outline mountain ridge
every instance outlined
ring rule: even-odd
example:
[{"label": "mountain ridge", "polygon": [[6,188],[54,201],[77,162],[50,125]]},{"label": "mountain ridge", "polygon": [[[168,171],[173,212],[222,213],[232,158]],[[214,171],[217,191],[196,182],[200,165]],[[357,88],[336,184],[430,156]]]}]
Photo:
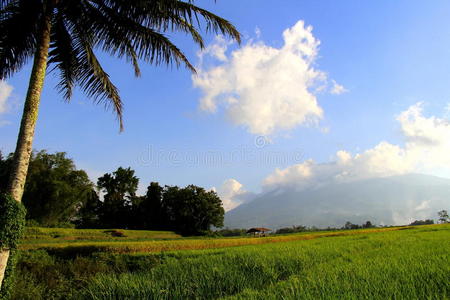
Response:
[{"label": "mountain ridge", "polygon": [[450,179],[430,175],[418,174],[408,174],[388,177],[366,179],[343,183],[332,183],[300,190],[293,188],[279,188],[260,195],[250,202],[243,204],[228,212],[225,216],[225,226],[232,228],[244,228],[258,226],[276,228],[295,225],[301,225],[323,227],[341,227],[347,221],[360,224],[368,220],[375,224],[384,225],[398,225],[407,224],[417,219],[436,219],[437,211],[450,208]]}]

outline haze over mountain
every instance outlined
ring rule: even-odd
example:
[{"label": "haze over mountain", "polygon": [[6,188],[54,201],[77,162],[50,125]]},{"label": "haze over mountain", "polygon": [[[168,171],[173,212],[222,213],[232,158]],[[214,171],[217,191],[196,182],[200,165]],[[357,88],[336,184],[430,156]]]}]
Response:
[{"label": "haze over mountain", "polygon": [[246,228],[256,226],[261,226],[273,228],[296,225],[316,226],[321,227],[333,226],[340,227],[347,221],[360,224],[368,220],[375,224],[390,225],[396,225],[407,224],[417,219],[437,219],[437,211],[450,208],[450,179],[446,179],[428,175],[411,174],[405,175],[367,179],[342,183],[333,183],[302,189],[297,189],[293,187],[281,187],[261,195],[249,202],[243,204],[228,212],[225,217],[225,226],[232,228]]}]

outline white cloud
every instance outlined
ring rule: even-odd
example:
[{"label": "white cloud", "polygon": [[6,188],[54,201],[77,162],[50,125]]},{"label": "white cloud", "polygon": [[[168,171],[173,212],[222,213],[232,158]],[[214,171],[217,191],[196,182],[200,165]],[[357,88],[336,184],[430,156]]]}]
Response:
[{"label": "white cloud", "polygon": [[7,112],[8,108],[7,101],[10,96],[13,89],[12,86],[11,86],[4,81],[1,81],[0,79],[0,114]]},{"label": "white cloud", "polygon": [[335,161],[327,163],[315,163],[312,159],[283,169],[278,169],[264,180],[265,188],[271,188],[283,186],[293,186],[299,188],[311,187],[332,182],[340,182],[413,173],[429,173],[438,168],[450,170],[450,124],[446,120],[432,116],[428,118],[422,115],[423,106],[420,102],[400,114],[397,118],[405,139],[405,146],[394,145],[385,141],[381,142],[373,148],[355,155],[343,150],[337,152]]},{"label": "white cloud", "polygon": [[[281,130],[288,130],[300,125],[308,125],[317,123],[323,116],[323,112],[313,91],[320,91],[327,84],[327,75],[322,71],[315,69],[314,65],[318,52],[319,42],[313,35],[311,26],[305,26],[304,21],[299,21],[293,27],[286,29],[283,33],[284,45],[280,48],[275,48],[261,42],[250,41],[227,56],[227,48],[229,44],[222,38],[218,38],[215,43],[200,53],[200,65],[198,69],[198,74],[192,77],[194,86],[202,90],[203,96],[200,100],[200,109],[209,112],[216,112],[219,107],[223,107],[230,121],[235,124],[247,128],[250,133],[261,135],[269,135]],[[205,55],[216,58],[219,62],[214,67],[204,68],[203,63]],[[341,91],[345,88],[336,85],[332,90]]]},{"label": "white cloud", "polygon": [[226,62],[228,59],[226,55],[226,52],[228,47],[231,43],[232,42],[225,40],[224,36],[218,35],[215,39],[214,43],[211,44],[204,48],[203,50],[199,51],[197,55],[199,56],[200,60],[200,64],[203,64],[203,58],[206,56],[210,56],[222,62]]},{"label": "white cloud", "polygon": [[426,200],[422,202],[416,207],[415,208],[416,211],[426,210],[426,209],[430,208],[430,204],[431,202],[430,200]]},{"label": "white cloud", "polygon": [[252,194],[248,192],[244,189],[242,184],[236,180],[231,178],[224,181],[222,185],[217,189],[212,187],[212,190],[216,191],[219,196],[222,200],[223,206],[226,212],[238,206],[243,203],[248,201],[252,196]]},{"label": "white cloud", "polygon": [[330,93],[336,95],[342,94],[348,92],[348,91],[344,86],[339,84],[334,80],[332,80],[332,85],[333,83]]},{"label": "white cloud", "polygon": [[423,103],[420,102],[412,106],[407,110],[401,113],[397,118],[397,119],[401,124],[402,131],[409,143],[416,144],[426,144],[424,145],[432,144],[437,145],[449,143],[450,133],[450,125],[448,120],[443,119],[432,116],[428,118],[422,116],[423,107]]},{"label": "white cloud", "polygon": [[261,36],[261,31],[259,27],[257,27],[256,26],[255,31],[256,38],[260,38]]}]

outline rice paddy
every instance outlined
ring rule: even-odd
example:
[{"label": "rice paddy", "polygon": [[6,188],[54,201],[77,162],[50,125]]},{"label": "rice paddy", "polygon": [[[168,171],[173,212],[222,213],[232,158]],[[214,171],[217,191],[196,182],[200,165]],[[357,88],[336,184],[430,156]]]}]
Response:
[{"label": "rice paddy", "polygon": [[[80,288],[65,293],[55,294],[77,299],[376,299],[450,299],[450,225],[438,225],[298,234],[253,238],[185,238],[175,237],[171,240],[115,241],[64,243],[23,244],[23,253],[49,253],[53,264],[80,265],[82,257],[74,255],[63,258],[55,249],[71,248],[71,253],[78,247],[96,247],[95,251],[85,255],[84,260],[95,259],[98,265],[111,266],[113,261],[114,268],[94,270],[76,285]],[[19,263],[19,278],[30,277],[42,287],[32,299],[48,298],[47,288],[39,282],[39,276],[26,273]],[[16,293],[16,299],[26,299],[26,284],[22,284],[22,293]],[[119,267],[118,260],[128,261]]]}]

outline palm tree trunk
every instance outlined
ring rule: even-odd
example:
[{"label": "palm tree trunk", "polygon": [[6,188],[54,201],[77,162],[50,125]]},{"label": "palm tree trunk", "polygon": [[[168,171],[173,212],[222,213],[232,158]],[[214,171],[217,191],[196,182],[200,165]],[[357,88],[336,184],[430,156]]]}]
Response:
[{"label": "palm tree trunk", "polygon": [[[23,194],[30,158],[32,151],[32,145],[42,89],[46,72],[49,46],[50,42],[50,38],[52,11],[50,4],[45,11],[40,29],[40,37],[39,37],[35,55],[23,112],[16,148],[13,159],[11,173],[7,191],[16,201],[20,202]],[[0,249],[0,287],[1,289],[10,252],[10,249]]]}]

